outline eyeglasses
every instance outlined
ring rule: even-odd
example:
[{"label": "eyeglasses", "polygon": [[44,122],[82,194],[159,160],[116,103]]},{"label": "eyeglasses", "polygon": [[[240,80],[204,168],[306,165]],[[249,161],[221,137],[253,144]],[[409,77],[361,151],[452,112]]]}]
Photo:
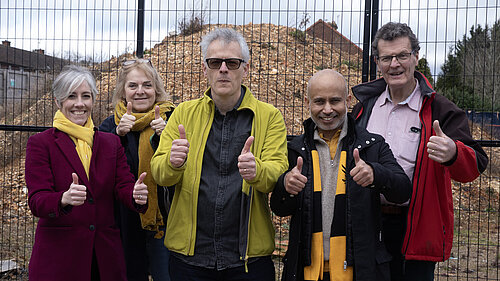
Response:
[{"label": "eyeglasses", "polygon": [[377,59],[380,63],[385,64],[390,64],[393,60],[393,58],[396,58],[399,63],[403,63],[407,61],[408,61],[412,54],[415,54],[415,51],[411,51],[413,52],[405,52],[395,55],[382,56],[378,56]]},{"label": "eyeglasses", "polygon": [[152,68],[152,64],[150,59],[130,59],[132,60],[128,60],[124,61],[122,65],[125,66],[129,66],[135,63],[149,63],[149,64]]},{"label": "eyeglasses", "polygon": [[226,67],[230,70],[235,70],[239,68],[241,64],[246,62],[242,59],[236,58],[220,59],[222,58],[209,58],[205,60],[207,64],[207,66],[211,69],[220,69],[221,66],[224,61],[226,65]]}]

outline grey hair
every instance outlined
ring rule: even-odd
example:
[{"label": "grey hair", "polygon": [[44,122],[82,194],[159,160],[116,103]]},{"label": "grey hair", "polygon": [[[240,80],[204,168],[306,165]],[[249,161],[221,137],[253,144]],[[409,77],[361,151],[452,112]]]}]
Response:
[{"label": "grey hair", "polygon": [[404,37],[408,37],[410,41],[412,51],[416,53],[420,50],[419,42],[416,36],[411,29],[406,23],[390,22],[382,26],[377,32],[372,43],[372,53],[374,57],[378,57],[379,53],[378,52],[378,44],[379,40],[392,41],[398,38]]},{"label": "grey hair", "polygon": [[201,49],[203,58],[203,61],[205,61],[209,45],[213,42],[217,40],[223,40],[224,44],[228,44],[232,42],[237,42],[240,46],[241,51],[243,60],[248,63],[250,59],[250,55],[248,46],[243,36],[238,32],[234,29],[228,28],[220,28],[212,31],[203,36],[202,40],[200,44]]},{"label": "grey hair", "polygon": [[69,95],[85,81],[86,81],[91,90],[93,100],[95,101],[98,92],[96,87],[96,83],[94,77],[88,69],[80,66],[74,65],[69,65],[64,67],[62,72],[57,76],[53,83],[52,89],[53,95],[56,100],[58,104],[60,104],[67,99]]}]

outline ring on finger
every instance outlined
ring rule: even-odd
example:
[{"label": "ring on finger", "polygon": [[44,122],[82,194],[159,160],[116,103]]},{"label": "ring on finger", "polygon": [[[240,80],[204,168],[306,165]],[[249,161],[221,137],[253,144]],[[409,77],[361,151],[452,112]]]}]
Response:
[{"label": "ring on finger", "polygon": [[138,199],[141,200],[142,200],[142,195],[138,195]]}]

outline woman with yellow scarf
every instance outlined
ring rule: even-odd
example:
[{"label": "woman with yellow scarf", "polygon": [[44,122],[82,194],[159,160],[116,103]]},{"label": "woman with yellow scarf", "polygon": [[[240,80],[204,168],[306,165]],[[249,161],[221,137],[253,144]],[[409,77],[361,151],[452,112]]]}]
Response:
[{"label": "woman with yellow scarf", "polygon": [[125,262],[118,229],[115,220],[113,202],[118,201],[134,212],[147,210],[148,187],[143,183],[146,173],[141,174],[137,181],[130,172],[119,138],[111,134],[97,131],[94,127],[91,114],[97,92],[94,78],[87,69],[76,66],[68,66],[58,75],[53,84],[53,92],[58,109],[53,120],[53,128],[31,136],[27,143],[25,176],[28,189],[28,203],[33,214],[39,218],[29,268],[29,279],[36,281],[57,281],[74,280],[78,281],[115,280],[126,281]]},{"label": "woman with yellow scarf", "polygon": [[124,62],[119,74],[115,91],[113,98],[114,114],[106,119],[98,129],[118,135],[125,150],[130,170],[137,178],[143,172],[148,173],[143,182],[148,186],[148,208],[146,213],[138,215],[119,204],[119,223],[127,268],[128,281],[147,281],[150,273],[155,281],[170,281],[168,272],[169,256],[168,249],[163,245],[166,217],[166,210],[169,205],[169,201],[167,189],[157,186],[150,173],[150,161],[153,155],[151,141],[158,143],[160,135],[165,127],[166,122],[175,106],[170,102],[161,78],[148,59],[133,59]]}]

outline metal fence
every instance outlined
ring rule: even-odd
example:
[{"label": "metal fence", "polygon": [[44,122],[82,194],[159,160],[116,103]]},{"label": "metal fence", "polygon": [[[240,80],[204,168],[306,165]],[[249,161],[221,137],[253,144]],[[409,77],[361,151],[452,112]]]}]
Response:
[{"label": "metal fence", "polygon": [[[498,28],[500,8],[498,0],[471,1],[467,0],[341,0],[337,1],[317,0],[255,0],[235,1],[189,0],[166,1],[154,0],[93,0],[0,0],[0,64],[1,70],[0,135],[0,280],[28,280],[27,272],[36,222],[27,205],[27,189],[24,180],[24,159],[26,142],[29,136],[50,126],[55,109],[50,92],[51,82],[63,65],[76,62],[91,68],[97,79],[99,94],[93,116],[94,123],[99,124],[111,113],[110,103],[119,67],[125,59],[136,56],[149,58],[160,73],[175,104],[198,97],[207,86],[201,67],[199,42],[201,35],[218,26],[231,26],[244,34],[251,50],[251,69],[245,82],[260,100],[273,104],[283,112],[289,134],[301,134],[301,121],[309,115],[303,101],[307,79],[317,70],[333,67],[347,78],[349,87],[376,77],[377,71],[370,54],[370,42],[377,28],[388,21],[407,22],[421,42],[420,57],[426,61],[420,68],[437,88],[468,112],[483,112],[484,118],[470,113],[472,134],[484,147],[490,160],[487,171],[471,184],[454,183],[455,230],[452,257],[447,261],[439,263],[436,269],[436,280],[500,280],[500,226],[499,222],[500,154],[498,128],[499,94],[500,51]],[[286,250],[289,220],[275,217],[277,233],[275,257],[278,274],[282,268],[281,258]]]}]

